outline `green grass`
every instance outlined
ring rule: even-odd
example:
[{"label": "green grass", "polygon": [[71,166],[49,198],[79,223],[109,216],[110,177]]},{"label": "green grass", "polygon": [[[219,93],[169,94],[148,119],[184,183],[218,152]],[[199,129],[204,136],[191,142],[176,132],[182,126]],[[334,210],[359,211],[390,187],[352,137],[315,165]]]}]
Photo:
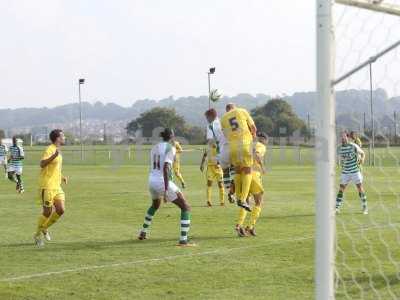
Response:
[{"label": "green grass", "polygon": [[[186,162],[182,170],[189,186],[184,192],[193,209],[191,236],[198,246],[194,248],[181,249],[176,247],[179,231],[179,210],[171,204],[163,205],[155,217],[149,241],[139,242],[135,238],[149,203],[147,188],[147,168],[144,155],[128,163],[104,165],[65,165],[64,173],[70,176],[70,184],[65,188],[67,210],[65,216],[51,230],[54,240],[41,249],[32,246],[32,236],[40,209],[35,201],[38,167],[32,164],[25,168],[26,193],[22,196],[16,194],[13,186],[5,180],[0,180],[0,299],[242,299],[313,299],[314,287],[314,177],[312,164],[280,159],[278,154],[265,178],[265,206],[257,227],[259,236],[255,238],[237,238],[233,231],[238,211],[235,206],[205,208],[204,180],[196,165],[200,157],[195,153]],[[337,218],[339,248],[337,266],[340,277],[337,288],[337,299],[377,299],[377,293],[383,299],[400,298],[399,267],[393,263],[400,261],[399,241],[400,201],[397,197],[400,190],[397,167],[364,168],[371,212],[369,216],[361,216],[358,197],[352,187],[347,194],[343,213]],[[214,189],[214,199],[217,204],[217,191]],[[49,272],[60,272],[59,274],[45,275]]]}]

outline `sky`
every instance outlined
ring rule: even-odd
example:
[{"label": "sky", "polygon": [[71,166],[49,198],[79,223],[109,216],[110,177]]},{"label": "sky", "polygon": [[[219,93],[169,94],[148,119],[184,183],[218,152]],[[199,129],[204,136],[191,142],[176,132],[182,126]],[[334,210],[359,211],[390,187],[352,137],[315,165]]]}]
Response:
[{"label": "sky", "polygon": [[271,95],[315,90],[315,0],[113,0],[1,0],[0,5],[0,35],[2,39],[0,50],[0,108],[57,106],[78,100],[78,78],[85,78],[86,82],[82,89],[83,100],[91,102],[98,101],[114,102],[128,107],[137,99],[160,99],[168,97],[198,96],[207,94],[207,71],[210,66],[216,66],[216,73],[212,78],[212,86],[221,89],[225,95],[232,96],[242,92],[252,94],[263,93]]},{"label": "sky", "polygon": [[[207,73],[209,67],[216,66],[216,74],[212,76],[212,87],[222,90],[224,95],[231,96],[241,93],[279,95],[315,90],[316,47],[315,14],[315,0],[91,0],[0,0],[0,108],[6,108],[55,106],[78,101],[78,78],[85,78],[86,82],[82,88],[82,100],[91,102],[100,101],[129,106],[139,99],[160,99],[171,97],[201,96],[208,94]],[[394,42],[400,40],[400,18],[363,10],[336,5],[334,11],[334,21],[336,40],[336,76],[341,75]],[[400,47],[374,64],[374,88],[385,88],[390,96],[400,95]],[[364,69],[341,84],[337,89],[369,89],[369,69]],[[387,0],[393,3],[400,5],[400,0]]]}]

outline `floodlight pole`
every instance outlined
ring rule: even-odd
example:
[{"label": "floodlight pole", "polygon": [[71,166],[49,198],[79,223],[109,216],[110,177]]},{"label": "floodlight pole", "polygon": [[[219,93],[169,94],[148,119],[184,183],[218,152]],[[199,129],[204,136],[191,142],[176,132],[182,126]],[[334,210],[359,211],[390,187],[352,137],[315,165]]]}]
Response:
[{"label": "floodlight pole", "polygon": [[80,128],[79,132],[80,136],[80,140],[81,156],[81,160],[83,160],[83,148],[82,131],[82,109],[81,92],[81,85],[84,84],[85,80],[86,79],[79,79],[78,84],[79,101],[79,105],[80,123]]},{"label": "floodlight pole", "polygon": [[208,74],[208,92],[209,106],[209,110],[211,107],[211,75],[215,73],[216,68],[215,67],[211,67],[210,69],[209,67],[209,70],[207,74]]},{"label": "floodlight pole", "polygon": [[317,73],[317,103],[316,108],[317,114],[315,135],[316,139],[316,227],[315,258],[315,299],[320,300],[335,299],[334,286],[335,250],[334,246],[335,238],[335,215],[334,211],[335,201],[335,172],[336,144],[335,121],[335,102],[333,81],[334,67],[334,41],[332,17],[333,0],[317,0]]}]

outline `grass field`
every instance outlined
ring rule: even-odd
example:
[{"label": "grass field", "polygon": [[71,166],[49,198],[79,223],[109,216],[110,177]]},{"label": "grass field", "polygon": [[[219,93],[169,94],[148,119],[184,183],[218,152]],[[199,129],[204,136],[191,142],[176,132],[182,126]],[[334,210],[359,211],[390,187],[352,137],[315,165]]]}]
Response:
[{"label": "grass field", "polygon": [[[35,201],[38,167],[29,162],[25,169],[26,194],[17,196],[12,185],[4,179],[0,180],[0,299],[312,299],[314,290],[314,176],[312,162],[298,163],[276,159],[265,179],[266,194],[264,208],[257,229],[259,236],[254,238],[237,238],[233,230],[238,210],[235,206],[205,208],[204,180],[196,164],[199,159],[194,157],[183,166],[183,173],[188,184],[185,194],[193,209],[191,236],[197,247],[182,249],[175,246],[179,232],[179,210],[170,204],[164,205],[156,215],[149,240],[142,242],[135,239],[149,201],[147,189],[147,168],[145,159],[106,165],[65,165],[64,173],[70,177],[70,183],[65,189],[67,197],[67,210],[64,218],[51,229],[53,240],[41,249],[33,247],[32,236],[40,208]],[[352,187],[347,194],[343,213],[337,217],[338,243],[337,267],[339,278],[337,282],[337,299],[400,299],[399,260],[400,187],[397,167],[365,168],[366,183],[370,205],[370,216],[361,216],[358,196]],[[217,191],[214,189],[214,199],[217,204]]]}]

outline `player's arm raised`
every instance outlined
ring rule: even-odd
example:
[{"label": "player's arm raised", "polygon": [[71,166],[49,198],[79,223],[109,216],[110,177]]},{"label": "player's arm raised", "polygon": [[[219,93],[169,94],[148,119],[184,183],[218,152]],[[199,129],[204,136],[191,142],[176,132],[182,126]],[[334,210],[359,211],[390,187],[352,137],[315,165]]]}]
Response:
[{"label": "player's arm raised", "polygon": [[363,164],[365,160],[365,153],[359,146],[355,144],[356,150],[357,152],[360,156],[359,160],[360,164]]},{"label": "player's arm raised", "polygon": [[256,138],[257,130],[255,123],[253,119],[250,115],[246,110],[244,110],[246,117],[246,121],[248,125],[248,127],[254,139]]}]

